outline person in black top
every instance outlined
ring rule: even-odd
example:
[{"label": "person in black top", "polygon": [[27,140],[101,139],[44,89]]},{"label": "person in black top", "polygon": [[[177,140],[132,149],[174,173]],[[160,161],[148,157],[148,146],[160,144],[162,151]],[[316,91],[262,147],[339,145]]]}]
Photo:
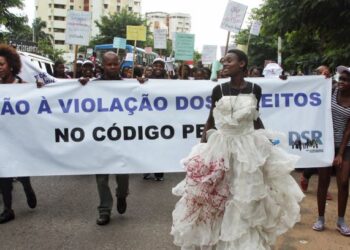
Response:
[{"label": "person in black top", "polygon": [[[12,47],[5,45],[0,45],[0,84],[7,84],[26,83],[16,74],[19,74],[21,67],[21,63],[20,58],[16,51]],[[8,222],[15,219],[15,215],[12,209],[12,187],[13,177],[4,177],[0,179],[0,189],[2,193],[4,206],[4,211],[0,215],[0,224]],[[30,208],[35,208],[37,204],[36,196],[30,182],[30,177],[16,177],[17,180],[22,183],[27,200],[27,203]]]},{"label": "person in black top", "polygon": [[[104,225],[108,224],[110,220],[110,216],[113,203],[113,198],[109,186],[108,182],[109,176],[108,174],[97,174],[96,177],[98,192],[100,200],[100,204],[98,207],[99,217],[96,221],[97,225]],[[120,76],[120,64],[119,59],[116,53],[112,52],[106,52],[103,57],[102,64],[103,69],[103,73],[101,77],[94,80],[123,80]],[[128,194],[129,182],[129,174],[117,174],[116,177],[117,187],[116,191],[117,201],[117,211],[121,214],[125,213],[127,207],[126,198]],[[85,81],[80,83],[84,86],[87,82]]]}]

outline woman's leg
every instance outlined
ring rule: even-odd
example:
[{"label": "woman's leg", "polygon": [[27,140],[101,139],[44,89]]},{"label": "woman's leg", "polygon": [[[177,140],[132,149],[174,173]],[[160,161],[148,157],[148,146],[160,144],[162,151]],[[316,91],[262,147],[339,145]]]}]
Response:
[{"label": "woman's leg", "polygon": [[343,161],[341,168],[337,168],[337,174],[336,172],[337,177],[338,195],[338,216],[340,217],[344,217],[348,199],[349,191],[349,178],[350,162],[348,161]]},{"label": "woman's leg", "polygon": [[35,193],[31,185],[30,181],[30,177],[17,177],[17,180],[22,183],[27,200],[27,203],[30,208],[35,208],[37,204],[37,201]]},{"label": "woman's leg", "polygon": [[327,167],[323,168],[319,168],[318,172],[319,172],[318,181],[317,200],[319,217],[320,216],[324,217],[327,193],[329,187],[332,169],[332,167]]}]

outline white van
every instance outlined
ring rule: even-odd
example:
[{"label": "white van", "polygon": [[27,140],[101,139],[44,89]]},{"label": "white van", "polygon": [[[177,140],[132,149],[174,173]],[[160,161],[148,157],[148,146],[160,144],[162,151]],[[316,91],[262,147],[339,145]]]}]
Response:
[{"label": "white van", "polygon": [[18,51],[17,51],[20,55],[24,56],[27,58],[34,64],[38,67],[44,72],[48,73],[49,75],[53,76],[54,70],[54,62],[48,58],[35,54],[26,52]]}]

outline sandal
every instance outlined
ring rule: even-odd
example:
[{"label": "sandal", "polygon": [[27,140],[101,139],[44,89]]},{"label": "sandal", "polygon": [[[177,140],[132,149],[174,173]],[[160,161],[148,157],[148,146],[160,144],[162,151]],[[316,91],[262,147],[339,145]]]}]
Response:
[{"label": "sandal", "polygon": [[325,228],[325,223],[320,220],[317,220],[314,224],[312,228],[313,230],[318,231],[323,231]]},{"label": "sandal", "polygon": [[340,233],[341,234],[344,236],[350,236],[350,229],[346,224],[342,224],[342,225],[337,224],[337,229]]}]

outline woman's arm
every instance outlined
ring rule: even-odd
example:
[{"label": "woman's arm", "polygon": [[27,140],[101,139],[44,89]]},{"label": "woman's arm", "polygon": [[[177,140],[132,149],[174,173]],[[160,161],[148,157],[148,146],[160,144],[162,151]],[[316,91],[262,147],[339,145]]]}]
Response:
[{"label": "woman's arm", "polygon": [[[261,87],[259,85],[255,84],[254,85],[254,89],[253,91],[257,99],[257,109],[259,112],[259,105],[262,93]],[[260,129],[264,129],[264,126],[262,121],[259,116],[256,121],[255,119],[254,122],[254,128],[255,130]]]},{"label": "woman's arm", "polygon": [[218,99],[217,91],[218,89],[216,88],[220,88],[219,85],[215,87],[214,88],[212,92],[211,101],[211,106],[208,118],[203,131],[201,139],[201,143],[203,143],[207,142],[207,131],[215,128],[215,121],[213,115],[213,109],[215,108],[215,104]]},{"label": "woman's arm", "polygon": [[343,159],[343,155],[346,147],[349,141],[350,137],[350,119],[349,119],[343,135],[341,144],[340,145],[339,150],[337,154],[334,159],[333,164],[333,166],[336,166],[341,167]]}]

